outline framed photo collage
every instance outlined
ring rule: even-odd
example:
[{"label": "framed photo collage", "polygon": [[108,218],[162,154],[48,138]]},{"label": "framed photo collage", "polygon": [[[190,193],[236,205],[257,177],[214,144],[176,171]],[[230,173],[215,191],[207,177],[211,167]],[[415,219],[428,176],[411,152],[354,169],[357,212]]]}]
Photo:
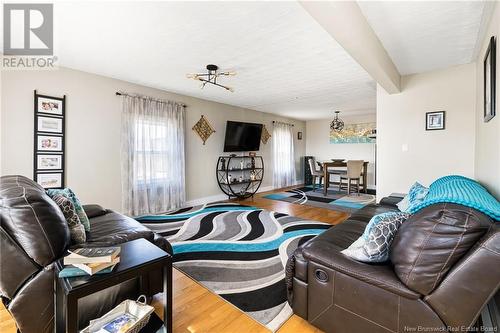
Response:
[{"label": "framed photo collage", "polygon": [[65,173],[65,104],[66,95],[61,98],[38,94],[35,89],[34,96],[34,180],[43,187],[47,189],[64,187]]}]

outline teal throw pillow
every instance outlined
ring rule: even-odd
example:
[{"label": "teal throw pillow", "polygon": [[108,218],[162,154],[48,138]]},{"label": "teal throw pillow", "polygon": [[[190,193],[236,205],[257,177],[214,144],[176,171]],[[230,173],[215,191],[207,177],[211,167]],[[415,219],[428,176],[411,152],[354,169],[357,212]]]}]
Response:
[{"label": "teal throw pillow", "polygon": [[398,209],[402,212],[409,213],[411,209],[423,202],[425,198],[429,191],[429,189],[417,182],[415,182],[410,189],[408,193],[397,205]]}]

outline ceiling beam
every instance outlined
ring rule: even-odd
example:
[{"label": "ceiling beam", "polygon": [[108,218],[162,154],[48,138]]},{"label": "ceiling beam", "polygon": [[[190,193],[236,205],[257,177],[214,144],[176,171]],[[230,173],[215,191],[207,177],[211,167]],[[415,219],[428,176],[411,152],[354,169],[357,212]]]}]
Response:
[{"label": "ceiling beam", "polygon": [[400,85],[401,76],[382,44],[372,29],[355,1],[299,1],[302,6],[366,71],[381,86],[390,94],[401,92]]}]

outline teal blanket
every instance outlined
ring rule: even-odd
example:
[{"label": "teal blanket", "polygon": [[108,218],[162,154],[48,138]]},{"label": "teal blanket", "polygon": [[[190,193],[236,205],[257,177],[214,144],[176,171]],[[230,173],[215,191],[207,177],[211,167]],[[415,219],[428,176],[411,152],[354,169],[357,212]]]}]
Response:
[{"label": "teal blanket", "polygon": [[498,222],[500,219],[500,202],[494,197],[482,186],[477,182],[471,179],[462,176],[454,175],[439,178],[430,185],[428,194],[421,203],[411,208],[410,213],[414,213],[423,208],[436,203],[454,203],[473,208],[489,216]]}]

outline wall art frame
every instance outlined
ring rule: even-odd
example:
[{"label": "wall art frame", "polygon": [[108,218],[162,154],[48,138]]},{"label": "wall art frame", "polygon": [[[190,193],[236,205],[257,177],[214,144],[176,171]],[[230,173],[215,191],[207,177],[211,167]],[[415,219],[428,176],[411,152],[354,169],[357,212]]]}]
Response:
[{"label": "wall art frame", "polygon": [[66,110],[66,96],[58,97],[39,94],[34,90],[34,131],[33,178],[38,184],[47,189],[52,188],[64,188],[65,184],[65,135],[66,130],[65,126]]},{"label": "wall art frame", "polygon": [[426,129],[427,131],[438,130],[444,130],[445,128],[445,111],[436,111],[432,112],[426,112]]},{"label": "wall art frame", "polygon": [[484,122],[489,122],[496,114],[496,41],[494,36],[491,36],[489,44],[484,58],[483,65],[483,69],[484,105],[484,116],[483,118]]}]

